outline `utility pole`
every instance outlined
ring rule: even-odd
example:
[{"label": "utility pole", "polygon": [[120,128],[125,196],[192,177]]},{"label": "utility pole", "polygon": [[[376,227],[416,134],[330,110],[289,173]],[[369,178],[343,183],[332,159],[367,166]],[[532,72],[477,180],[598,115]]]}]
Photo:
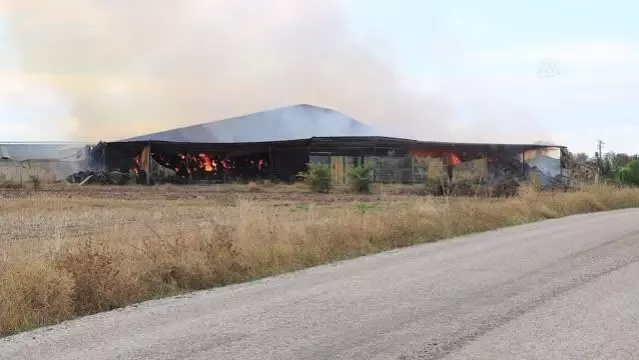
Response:
[{"label": "utility pole", "polygon": [[598,177],[602,175],[601,174],[603,170],[603,161],[602,148],[604,144],[605,144],[603,140],[598,140],[597,143],[598,152],[597,163],[599,176],[597,176],[596,181],[597,184],[599,181]]},{"label": "utility pole", "polygon": [[598,152],[597,150],[598,157],[597,155],[598,164],[601,168],[603,161],[603,159],[602,148],[605,143],[603,140],[598,140],[597,142],[597,146]]},{"label": "utility pole", "polygon": [[598,141],[598,153],[600,158],[602,158],[602,146],[606,143],[602,140],[598,140],[597,143]]}]

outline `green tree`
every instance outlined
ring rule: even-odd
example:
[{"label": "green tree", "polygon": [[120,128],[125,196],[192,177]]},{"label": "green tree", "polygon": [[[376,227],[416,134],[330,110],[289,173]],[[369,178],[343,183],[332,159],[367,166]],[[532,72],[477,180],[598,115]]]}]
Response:
[{"label": "green tree", "polygon": [[619,153],[609,152],[600,157],[597,153],[596,155],[597,161],[600,171],[602,177],[610,179],[616,178],[619,171],[626,166],[632,161],[637,159],[637,155],[630,155],[623,153]]},{"label": "green tree", "polygon": [[637,159],[637,155],[629,155],[625,153],[612,153],[611,156],[612,167],[615,169],[621,168],[626,166],[632,162],[632,161]]},{"label": "green tree", "polygon": [[582,152],[583,153],[574,153],[570,154],[573,161],[577,163],[585,163],[589,161],[590,159],[590,158],[587,154]]},{"label": "green tree", "polygon": [[615,174],[615,177],[618,182],[624,185],[639,186],[639,158],[631,161],[625,166],[618,169]]}]

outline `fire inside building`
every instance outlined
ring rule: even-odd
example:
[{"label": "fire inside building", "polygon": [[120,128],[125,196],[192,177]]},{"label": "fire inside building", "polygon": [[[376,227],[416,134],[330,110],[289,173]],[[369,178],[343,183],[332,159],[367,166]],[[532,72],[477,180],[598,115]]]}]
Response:
[{"label": "fire inside building", "polygon": [[[451,179],[459,172],[479,169],[495,177],[508,172],[516,172],[526,177],[534,169],[546,179],[561,177],[566,149],[562,146],[543,144],[495,144],[430,142],[391,136],[333,110],[310,105],[296,105],[198,125],[156,133],[113,142],[101,142],[90,150],[92,167],[124,173],[134,173],[138,183],[151,184],[161,182],[185,183],[222,182],[262,179],[270,179],[290,182],[311,163],[330,164],[335,182],[345,182],[347,170],[355,165],[372,164],[374,181],[406,183],[421,182],[437,168]],[[437,159],[438,164],[424,159]]]}]

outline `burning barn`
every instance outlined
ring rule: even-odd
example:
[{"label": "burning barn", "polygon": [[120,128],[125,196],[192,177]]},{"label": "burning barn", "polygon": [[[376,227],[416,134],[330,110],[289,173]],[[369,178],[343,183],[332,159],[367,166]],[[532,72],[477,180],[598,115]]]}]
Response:
[{"label": "burning barn", "polygon": [[484,163],[483,170],[496,177],[511,171],[525,174],[536,165],[531,165],[530,161],[534,154],[555,152],[559,155],[544,163],[546,168],[553,167],[552,172],[560,175],[564,147],[541,144],[493,144],[429,142],[391,136],[333,110],[310,105],[295,105],[223,120],[170,130],[108,143],[100,143],[92,149],[92,160],[102,168],[132,174],[142,183],[165,181],[183,183],[216,182],[262,179],[294,180],[297,174],[305,169],[308,163],[330,163],[335,182],[344,182],[349,168],[364,163],[373,164],[375,181],[409,183],[422,181],[438,166],[449,179],[454,177],[455,172],[468,164]]}]

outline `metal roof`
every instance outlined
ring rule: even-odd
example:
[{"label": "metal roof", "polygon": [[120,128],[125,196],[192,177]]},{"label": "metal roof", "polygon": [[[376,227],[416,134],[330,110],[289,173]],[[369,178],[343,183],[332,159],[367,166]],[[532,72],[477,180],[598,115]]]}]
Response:
[{"label": "metal roof", "polygon": [[405,136],[396,129],[388,128],[376,128],[360,122],[335,110],[306,104],[300,104],[287,107],[283,107],[231,118],[180,128],[159,132],[111,142],[110,144],[162,142],[177,144],[208,144],[212,145],[249,144],[284,142],[297,140],[326,139],[332,138],[338,141],[355,141],[359,138],[369,142],[371,138],[381,138],[428,143],[433,145],[458,146],[466,145],[478,147],[498,145],[517,146],[528,149],[563,146],[544,143],[526,144],[457,143],[434,142]]},{"label": "metal roof", "polygon": [[115,142],[147,142],[158,141],[180,143],[245,143],[272,142],[305,139],[317,137],[380,137],[389,136],[388,132],[382,132],[334,110],[305,104],[273,109],[232,118],[135,137]]},{"label": "metal roof", "polygon": [[0,143],[0,159],[17,161],[34,160],[80,160],[84,155],[83,151],[85,144],[58,142],[47,143],[33,142],[8,142],[6,143]]}]

